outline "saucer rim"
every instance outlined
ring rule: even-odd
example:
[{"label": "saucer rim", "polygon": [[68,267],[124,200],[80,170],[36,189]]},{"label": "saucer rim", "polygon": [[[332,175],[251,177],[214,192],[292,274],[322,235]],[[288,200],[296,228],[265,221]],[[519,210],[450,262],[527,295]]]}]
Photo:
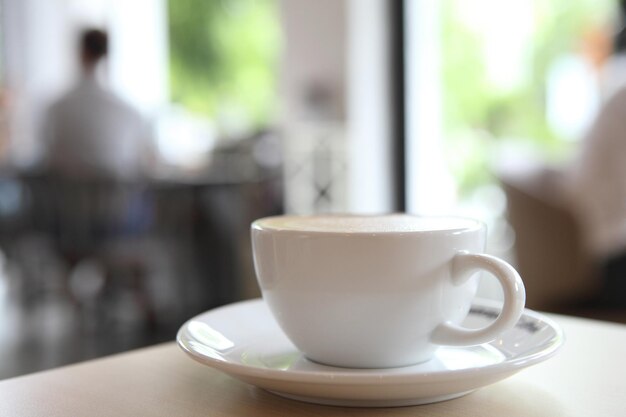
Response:
[{"label": "saucer rim", "polygon": [[[544,361],[556,355],[562,347],[565,341],[565,336],[561,327],[550,318],[538,312],[525,308],[522,317],[529,317],[543,322],[554,330],[555,336],[549,341],[544,349],[534,353],[496,363],[468,368],[440,371],[418,371],[398,374],[393,371],[420,365],[411,365],[407,367],[387,368],[343,368],[324,365],[328,370],[301,371],[297,370],[280,370],[253,366],[238,362],[213,358],[196,352],[185,344],[183,336],[190,322],[197,320],[201,317],[225,309],[252,307],[266,302],[261,298],[234,302],[199,314],[186,321],[178,330],[176,340],[179,347],[188,355],[196,361],[231,375],[246,378],[261,378],[270,381],[318,383],[327,385],[330,381],[334,384],[368,385],[374,382],[381,385],[431,383],[442,383],[454,380],[484,377],[502,374],[512,375],[520,370]],[[472,307],[498,308],[502,304],[492,300],[476,298],[472,303]]]}]

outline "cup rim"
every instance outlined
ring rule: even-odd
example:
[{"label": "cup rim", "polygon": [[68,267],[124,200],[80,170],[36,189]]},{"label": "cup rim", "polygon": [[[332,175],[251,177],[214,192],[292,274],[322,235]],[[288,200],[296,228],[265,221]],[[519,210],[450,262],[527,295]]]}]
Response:
[{"label": "cup rim", "polygon": [[[302,215],[292,214],[277,215],[265,217],[254,220],[251,225],[251,230],[256,231],[262,231],[274,233],[311,234],[318,235],[407,235],[453,233],[451,234],[463,233],[481,230],[486,227],[485,223],[480,220],[468,217],[452,215],[422,215],[400,212],[395,212],[391,213],[369,214],[345,213],[315,214]],[[280,218],[283,222],[286,218],[301,219],[339,217],[390,217],[394,216],[405,216],[426,219],[432,219],[451,220],[465,223],[465,225],[460,227],[440,228],[413,230],[353,230],[349,231],[343,230],[326,230],[282,227],[272,223]]]}]

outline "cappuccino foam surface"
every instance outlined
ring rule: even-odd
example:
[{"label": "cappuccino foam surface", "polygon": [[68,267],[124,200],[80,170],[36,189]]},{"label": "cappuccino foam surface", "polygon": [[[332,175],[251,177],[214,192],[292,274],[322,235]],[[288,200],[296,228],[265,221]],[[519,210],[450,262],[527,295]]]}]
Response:
[{"label": "cappuccino foam surface", "polygon": [[256,226],[265,229],[301,231],[322,232],[357,233],[394,233],[453,230],[461,230],[478,227],[480,223],[470,219],[450,217],[424,217],[401,214],[375,215],[371,216],[349,215],[286,216],[268,217],[255,222]]}]

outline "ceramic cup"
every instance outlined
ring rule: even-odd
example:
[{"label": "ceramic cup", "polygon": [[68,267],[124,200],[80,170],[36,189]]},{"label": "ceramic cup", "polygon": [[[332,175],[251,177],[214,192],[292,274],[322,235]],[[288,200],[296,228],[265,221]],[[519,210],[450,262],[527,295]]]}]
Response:
[{"label": "ceramic cup", "polygon": [[[519,275],[509,264],[498,258],[484,254],[486,235],[486,225],[476,220],[448,217],[422,217],[400,214],[377,216],[277,216],[256,220],[251,227],[255,269],[263,297],[281,328],[299,350],[313,361],[334,366],[356,368],[384,368],[405,366],[429,360],[439,345],[467,346],[488,342],[515,325],[523,310],[525,299],[525,289]],[[493,323],[483,329],[467,329],[459,326],[469,311],[477,286],[478,271],[486,271],[498,279],[503,289],[504,301],[501,313]]]}]

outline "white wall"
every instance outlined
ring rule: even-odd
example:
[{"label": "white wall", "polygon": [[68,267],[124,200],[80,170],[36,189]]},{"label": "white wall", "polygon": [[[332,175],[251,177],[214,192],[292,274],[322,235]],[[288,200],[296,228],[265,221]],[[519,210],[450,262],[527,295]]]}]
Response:
[{"label": "white wall", "polygon": [[109,69],[111,84],[114,89],[146,114],[152,114],[169,101],[168,77],[168,52],[167,17],[166,0],[109,0],[111,3],[108,17],[111,36],[111,52]]},{"label": "white wall", "polygon": [[390,49],[389,6],[385,0],[348,0],[348,10],[348,141],[349,175],[348,173],[349,206],[350,212],[367,213],[382,213],[391,211],[393,207],[393,144],[391,120],[391,58]]},{"label": "white wall", "polygon": [[18,165],[27,165],[36,157],[37,149],[38,122],[45,103],[68,86],[73,73],[69,43],[71,38],[68,26],[64,24],[68,17],[66,8],[61,0],[24,0],[19,2],[15,1],[5,1],[2,5],[3,9],[2,20],[4,40],[4,87],[8,90],[10,102],[11,120],[9,151],[9,158]]},{"label": "white wall", "polygon": [[283,38],[283,42],[280,73],[281,119],[286,124],[312,117],[306,102],[307,90],[314,85],[323,85],[333,92],[333,117],[343,120],[345,116],[346,44],[346,0],[281,0],[279,4]]},{"label": "white wall", "polygon": [[[302,214],[316,212],[333,212],[346,210],[345,168],[346,164],[345,150],[346,44],[346,0],[281,0],[279,6],[283,40],[279,80],[279,99],[280,107],[279,122],[283,135],[285,206],[286,212]],[[315,91],[318,99],[311,100],[311,94]],[[320,189],[326,190],[322,196]]]},{"label": "white wall", "polygon": [[[296,207],[295,211],[314,211],[387,212],[392,208],[392,180],[389,96],[390,92],[387,5],[386,0],[281,0],[280,6],[284,40],[280,79],[281,122],[285,135],[287,194],[286,208]],[[334,178],[330,192],[334,201],[329,206],[307,207],[306,201],[314,201],[316,189],[320,181],[327,182],[328,178],[315,178],[315,169],[310,170],[309,161],[329,156],[315,154],[320,149],[333,155],[328,165],[329,176]],[[321,112],[311,109],[306,100],[307,90],[315,85],[321,85],[330,91],[330,102]]]}]

